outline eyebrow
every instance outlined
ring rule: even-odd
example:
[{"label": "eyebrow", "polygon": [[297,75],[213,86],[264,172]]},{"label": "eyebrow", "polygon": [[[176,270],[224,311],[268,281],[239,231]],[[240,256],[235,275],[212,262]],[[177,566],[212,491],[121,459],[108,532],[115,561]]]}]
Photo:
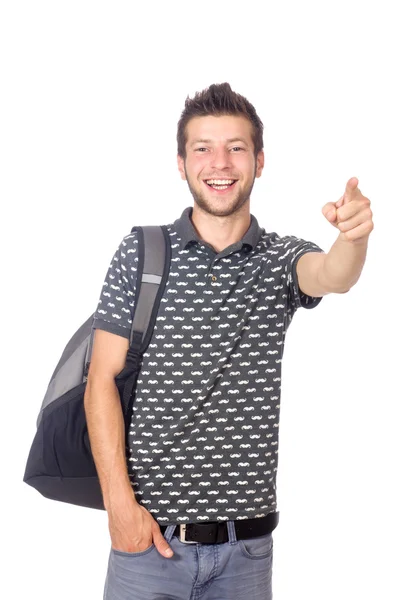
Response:
[{"label": "eyebrow", "polygon": [[[200,138],[202,139],[196,139],[191,142],[191,146],[192,146],[197,143],[210,143],[213,141],[210,139],[204,139]],[[226,140],[227,143],[235,142],[237,141],[247,144],[247,142],[243,139],[239,137],[234,137],[236,138],[231,138]]]}]

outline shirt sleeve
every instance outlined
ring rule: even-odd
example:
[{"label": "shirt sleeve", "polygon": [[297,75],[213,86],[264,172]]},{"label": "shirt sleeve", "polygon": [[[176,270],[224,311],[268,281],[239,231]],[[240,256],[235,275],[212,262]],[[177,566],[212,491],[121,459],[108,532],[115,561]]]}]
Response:
[{"label": "shirt sleeve", "polygon": [[137,232],[135,231],[123,238],[113,257],[107,272],[100,296],[98,305],[94,315],[93,329],[101,329],[129,339],[131,330],[135,303],[138,253],[138,245]]},{"label": "shirt sleeve", "polygon": [[302,255],[308,252],[317,252],[324,253],[323,249],[313,242],[301,239],[294,236],[288,236],[285,238],[286,260],[286,270],[288,290],[288,301],[294,311],[301,307],[311,309],[317,306],[321,301],[323,297],[315,297],[304,294],[299,287],[297,273],[296,269],[298,260]]}]

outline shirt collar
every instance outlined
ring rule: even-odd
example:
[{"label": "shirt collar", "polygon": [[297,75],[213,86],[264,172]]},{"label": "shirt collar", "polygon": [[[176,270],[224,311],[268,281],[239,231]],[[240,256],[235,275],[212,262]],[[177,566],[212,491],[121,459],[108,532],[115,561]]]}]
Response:
[{"label": "shirt collar", "polygon": [[[191,218],[193,207],[186,207],[180,216],[173,224],[176,231],[181,239],[182,247],[184,250],[190,242],[203,242],[203,240],[198,236],[192,223]],[[241,240],[233,245],[240,249],[245,246],[248,250],[252,250],[258,243],[265,229],[259,227],[258,222],[255,216],[251,214],[251,220],[249,228]]]}]

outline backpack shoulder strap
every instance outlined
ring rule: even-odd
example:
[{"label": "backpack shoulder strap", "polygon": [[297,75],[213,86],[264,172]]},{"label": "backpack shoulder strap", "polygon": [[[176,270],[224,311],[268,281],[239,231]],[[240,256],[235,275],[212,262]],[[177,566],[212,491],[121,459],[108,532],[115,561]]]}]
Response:
[{"label": "backpack shoulder strap", "polygon": [[130,348],[143,354],[149,344],[153,331],[160,303],[168,277],[171,263],[171,244],[169,234],[166,226],[149,226],[134,226],[131,231],[137,231],[138,237],[138,258],[136,292],[136,301],[130,339]]}]

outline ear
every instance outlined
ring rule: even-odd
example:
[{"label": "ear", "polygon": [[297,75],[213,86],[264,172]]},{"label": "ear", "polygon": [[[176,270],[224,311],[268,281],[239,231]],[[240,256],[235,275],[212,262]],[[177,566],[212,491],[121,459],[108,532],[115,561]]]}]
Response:
[{"label": "ear", "polygon": [[185,172],[184,161],[182,157],[178,154],[177,157],[177,161],[178,169],[183,180],[186,180],[186,176]]},{"label": "ear", "polygon": [[257,160],[257,169],[256,176],[257,178],[261,176],[264,167],[265,159],[264,154],[264,150],[262,150],[258,153]]}]

